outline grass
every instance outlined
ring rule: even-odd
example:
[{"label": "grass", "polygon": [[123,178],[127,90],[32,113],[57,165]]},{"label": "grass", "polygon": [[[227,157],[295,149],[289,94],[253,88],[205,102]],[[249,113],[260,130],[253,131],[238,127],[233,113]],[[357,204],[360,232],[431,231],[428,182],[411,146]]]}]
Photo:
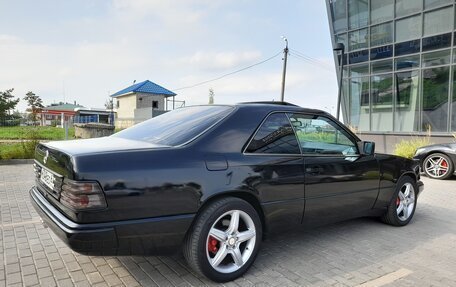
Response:
[{"label": "grass", "polygon": [[[0,139],[8,140],[17,140],[24,139],[28,138],[28,133],[29,135],[32,130],[36,140],[37,139],[44,140],[65,140],[65,129],[56,127],[45,127],[39,126],[35,127],[29,126],[15,126],[13,127],[0,127]],[[69,128],[68,134],[68,138],[70,139],[74,138],[74,128]]]},{"label": "grass", "polygon": [[26,147],[22,144],[24,143],[15,143],[9,144],[0,144],[0,160],[15,159],[22,159],[33,158],[33,154],[30,154],[30,152],[23,148]]}]

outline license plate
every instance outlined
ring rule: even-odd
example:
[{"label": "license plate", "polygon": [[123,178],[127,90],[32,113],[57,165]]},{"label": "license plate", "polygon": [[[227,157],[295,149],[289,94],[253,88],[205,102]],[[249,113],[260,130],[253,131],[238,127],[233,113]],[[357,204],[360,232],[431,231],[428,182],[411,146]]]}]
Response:
[{"label": "license plate", "polygon": [[50,172],[43,168],[41,170],[40,181],[52,190],[54,189],[54,184],[55,176]]}]

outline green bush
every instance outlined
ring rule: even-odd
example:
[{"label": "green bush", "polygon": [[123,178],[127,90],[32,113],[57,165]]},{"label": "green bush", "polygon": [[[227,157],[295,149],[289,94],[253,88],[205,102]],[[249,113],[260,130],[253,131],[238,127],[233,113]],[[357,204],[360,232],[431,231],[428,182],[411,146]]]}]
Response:
[{"label": "green bush", "polygon": [[0,146],[0,160],[15,159],[22,159],[27,158],[24,153],[24,151],[21,143],[5,144],[1,143]]},{"label": "green bush", "polygon": [[394,152],[394,154],[403,157],[411,159],[414,155],[416,150],[421,147],[424,146],[431,144],[430,139],[428,136],[426,137],[418,138],[414,138],[410,140],[403,140],[397,144],[396,144]]}]

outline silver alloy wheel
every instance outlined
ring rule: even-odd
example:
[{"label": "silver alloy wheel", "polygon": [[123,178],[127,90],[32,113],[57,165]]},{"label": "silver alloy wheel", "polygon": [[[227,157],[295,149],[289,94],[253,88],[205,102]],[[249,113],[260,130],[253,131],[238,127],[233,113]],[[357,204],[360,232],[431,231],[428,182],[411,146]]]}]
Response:
[{"label": "silver alloy wheel", "polygon": [[212,226],[207,237],[206,244],[206,252],[207,258],[211,266],[217,271],[221,273],[231,273],[240,269],[249,259],[253,253],[256,241],[256,231],[254,223],[250,216],[242,210],[232,210],[225,213],[218,218]]},{"label": "silver alloy wheel", "polygon": [[396,209],[398,217],[401,221],[406,221],[411,215],[413,211],[415,204],[415,191],[413,185],[408,182],[403,185],[399,191],[398,196],[396,200],[396,204],[397,208]]},{"label": "silver alloy wheel", "polygon": [[445,176],[446,176],[449,171],[449,164],[446,159],[441,156],[437,155],[427,158],[427,159],[424,165],[425,170],[428,175],[434,178],[441,178]]}]

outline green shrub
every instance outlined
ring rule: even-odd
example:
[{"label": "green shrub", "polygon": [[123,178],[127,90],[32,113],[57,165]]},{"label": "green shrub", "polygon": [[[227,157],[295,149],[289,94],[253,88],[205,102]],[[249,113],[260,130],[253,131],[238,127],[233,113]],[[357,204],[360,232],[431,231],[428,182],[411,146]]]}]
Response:
[{"label": "green shrub", "polygon": [[394,154],[403,157],[411,159],[414,155],[416,150],[421,147],[424,146],[431,144],[429,135],[425,137],[419,138],[414,138],[410,140],[403,140],[397,144],[396,144],[394,152]]},{"label": "green shrub", "polygon": [[21,143],[6,144],[2,143],[0,145],[0,160],[15,159],[21,159],[28,158],[24,155],[24,151],[22,147]]}]

